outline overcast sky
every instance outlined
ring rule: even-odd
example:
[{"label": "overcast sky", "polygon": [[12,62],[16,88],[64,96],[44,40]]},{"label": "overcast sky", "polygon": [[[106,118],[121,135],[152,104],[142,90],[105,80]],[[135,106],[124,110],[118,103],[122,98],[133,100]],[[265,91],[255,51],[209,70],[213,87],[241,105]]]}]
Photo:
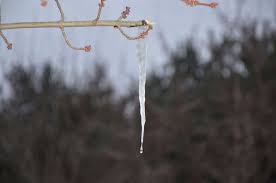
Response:
[{"label": "overcast sky", "polygon": [[[80,46],[92,44],[94,50],[90,53],[77,52],[67,47],[58,29],[31,29],[3,31],[13,45],[13,50],[7,50],[1,39],[0,42],[0,56],[1,70],[6,71],[12,65],[21,63],[25,66],[32,64],[40,66],[49,60],[57,69],[65,71],[69,75],[77,75],[81,81],[84,72],[89,72],[93,70],[93,65],[96,60],[104,62],[107,66],[109,76],[114,79],[121,81],[119,85],[123,91],[129,78],[138,78],[137,73],[138,68],[137,63],[136,48],[137,42],[127,40],[117,31],[112,28],[71,28],[66,30],[74,45]],[[107,0],[102,15],[102,19],[116,19],[120,14],[126,5],[131,7],[131,14],[128,19],[135,20],[147,19],[156,23],[154,30],[150,35],[146,41],[148,46],[148,59],[147,63],[148,71],[158,70],[166,60],[158,36],[161,31],[170,48],[175,48],[180,41],[192,37],[201,45],[206,45],[206,33],[211,30],[215,32],[218,38],[221,31],[221,27],[217,17],[219,11],[224,12],[230,17],[235,17],[236,6],[233,0],[218,0],[220,6],[215,10],[201,7],[193,8],[187,7],[179,0]],[[49,4],[47,8],[40,8],[40,0],[2,0],[2,22],[41,21],[59,20],[59,14],[55,5],[54,0],[49,0]],[[60,0],[65,13],[66,20],[86,20],[94,18],[97,10],[98,0]],[[259,20],[275,18],[276,0],[248,0],[242,12],[242,17],[258,18]],[[136,29],[130,32],[132,33],[138,33]]]}]

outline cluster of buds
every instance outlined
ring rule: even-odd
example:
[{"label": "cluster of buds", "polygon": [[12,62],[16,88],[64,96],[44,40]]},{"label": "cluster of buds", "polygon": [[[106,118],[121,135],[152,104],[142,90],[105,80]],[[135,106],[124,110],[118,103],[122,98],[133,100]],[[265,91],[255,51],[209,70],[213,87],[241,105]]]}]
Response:
[{"label": "cluster of buds", "polygon": [[121,13],[121,17],[124,19],[126,19],[130,13],[130,7],[126,7],[126,9]]},{"label": "cluster of buds", "polygon": [[13,45],[10,43],[7,45],[7,49],[10,50],[11,50]]},{"label": "cluster of buds", "polygon": [[86,52],[90,52],[92,48],[92,46],[90,45],[88,45],[84,47],[84,51]]},{"label": "cluster of buds", "polygon": [[146,37],[147,35],[148,37],[149,31],[150,31],[154,28],[151,26],[150,25],[146,31],[140,33],[138,37],[141,39],[145,39]]},{"label": "cluster of buds", "polygon": [[48,0],[41,0],[41,3],[40,3],[42,7],[46,7],[48,3]]},{"label": "cluster of buds", "polygon": [[182,0],[183,2],[189,6],[193,6],[191,7],[198,6],[206,6],[212,8],[216,8],[218,5],[219,4],[215,2],[207,3],[203,3],[196,0]]}]

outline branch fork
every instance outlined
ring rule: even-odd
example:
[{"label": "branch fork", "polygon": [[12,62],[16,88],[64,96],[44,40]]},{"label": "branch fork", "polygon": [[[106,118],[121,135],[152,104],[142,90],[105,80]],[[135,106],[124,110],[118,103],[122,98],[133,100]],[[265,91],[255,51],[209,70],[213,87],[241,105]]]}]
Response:
[{"label": "branch fork", "polygon": [[[115,26],[114,27],[118,29],[119,29],[120,33],[129,40],[133,40],[144,39],[153,28],[152,23],[151,25],[148,21],[144,20],[143,23],[146,27],[147,25],[147,30],[138,34],[137,36],[130,36],[124,31],[120,25],[121,24],[119,24]],[[124,11],[122,12],[120,18],[119,16],[118,21],[122,22],[122,19],[126,19],[129,15],[130,13],[130,7],[126,7]]]}]

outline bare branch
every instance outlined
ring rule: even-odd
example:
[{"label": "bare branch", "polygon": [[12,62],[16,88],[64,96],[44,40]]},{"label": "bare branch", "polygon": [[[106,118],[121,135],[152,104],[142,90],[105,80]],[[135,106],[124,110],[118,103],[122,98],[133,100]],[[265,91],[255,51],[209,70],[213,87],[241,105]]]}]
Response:
[{"label": "bare branch", "polygon": [[105,4],[104,5],[105,1],[106,0],[100,0],[100,3],[97,5],[99,6],[96,18],[95,17],[94,21],[98,21],[99,20],[101,15],[102,9],[103,8]]},{"label": "bare branch", "polygon": [[97,22],[93,21],[66,21],[62,23],[56,21],[42,22],[30,22],[12,23],[8,23],[0,24],[0,29],[5,30],[19,29],[36,28],[60,28],[61,23],[63,27],[116,27],[119,23],[121,28],[122,27],[132,28],[137,27],[142,27],[150,25],[152,25],[152,23],[146,20],[134,21],[128,21],[108,20],[102,20]]},{"label": "bare branch", "polygon": [[[11,23],[1,24],[0,20],[0,35],[3,39],[7,45],[8,49],[12,49],[12,43],[11,45],[1,31],[4,30],[14,29],[37,28],[59,28],[66,43],[69,47],[75,50],[81,50],[86,52],[90,52],[92,48],[90,44],[84,47],[77,47],[73,46],[68,37],[65,31],[65,27],[96,27],[101,26],[118,28],[119,30],[127,39],[132,40],[142,39],[146,37],[153,26],[150,22],[146,20],[136,21],[123,21],[121,20],[126,19],[130,12],[130,8],[128,7],[122,12],[120,17],[116,20],[99,20],[101,15],[102,9],[105,4],[105,0],[100,0],[99,4],[99,8],[95,19],[91,21],[65,21],[65,16],[61,5],[60,4],[59,0],[54,0],[58,8],[61,18],[59,21],[39,22],[29,22]],[[122,27],[126,27],[130,28],[137,27],[142,27],[147,27],[147,30],[138,34],[138,35],[133,37],[126,34],[122,29]],[[47,6],[49,0],[41,0],[41,6]]]}]

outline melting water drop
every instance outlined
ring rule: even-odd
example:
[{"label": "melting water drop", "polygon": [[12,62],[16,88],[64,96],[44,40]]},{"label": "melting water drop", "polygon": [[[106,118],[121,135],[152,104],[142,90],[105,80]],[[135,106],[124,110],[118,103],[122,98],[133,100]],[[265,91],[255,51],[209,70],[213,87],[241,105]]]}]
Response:
[{"label": "melting water drop", "polygon": [[[141,141],[140,152],[142,155],[143,151],[144,133],[144,129],[146,121],[145,108],[145,94],[146,76],[146,64],[147,48],[146,43],[144,39],[140,39],[137,44],[137,54],[139,65],[139,99],[140,107],[141,125]],[[140,32],[145,30],[145,28],[139,28],[139,30]]]},{"label": "melting water drop", "polygon": [[146,124],[141,121],[141,129],[142,127],[141,134],[141,140],[140,153],[141,155],[143,152],[143,147],[144,133],[144,124]]}]

